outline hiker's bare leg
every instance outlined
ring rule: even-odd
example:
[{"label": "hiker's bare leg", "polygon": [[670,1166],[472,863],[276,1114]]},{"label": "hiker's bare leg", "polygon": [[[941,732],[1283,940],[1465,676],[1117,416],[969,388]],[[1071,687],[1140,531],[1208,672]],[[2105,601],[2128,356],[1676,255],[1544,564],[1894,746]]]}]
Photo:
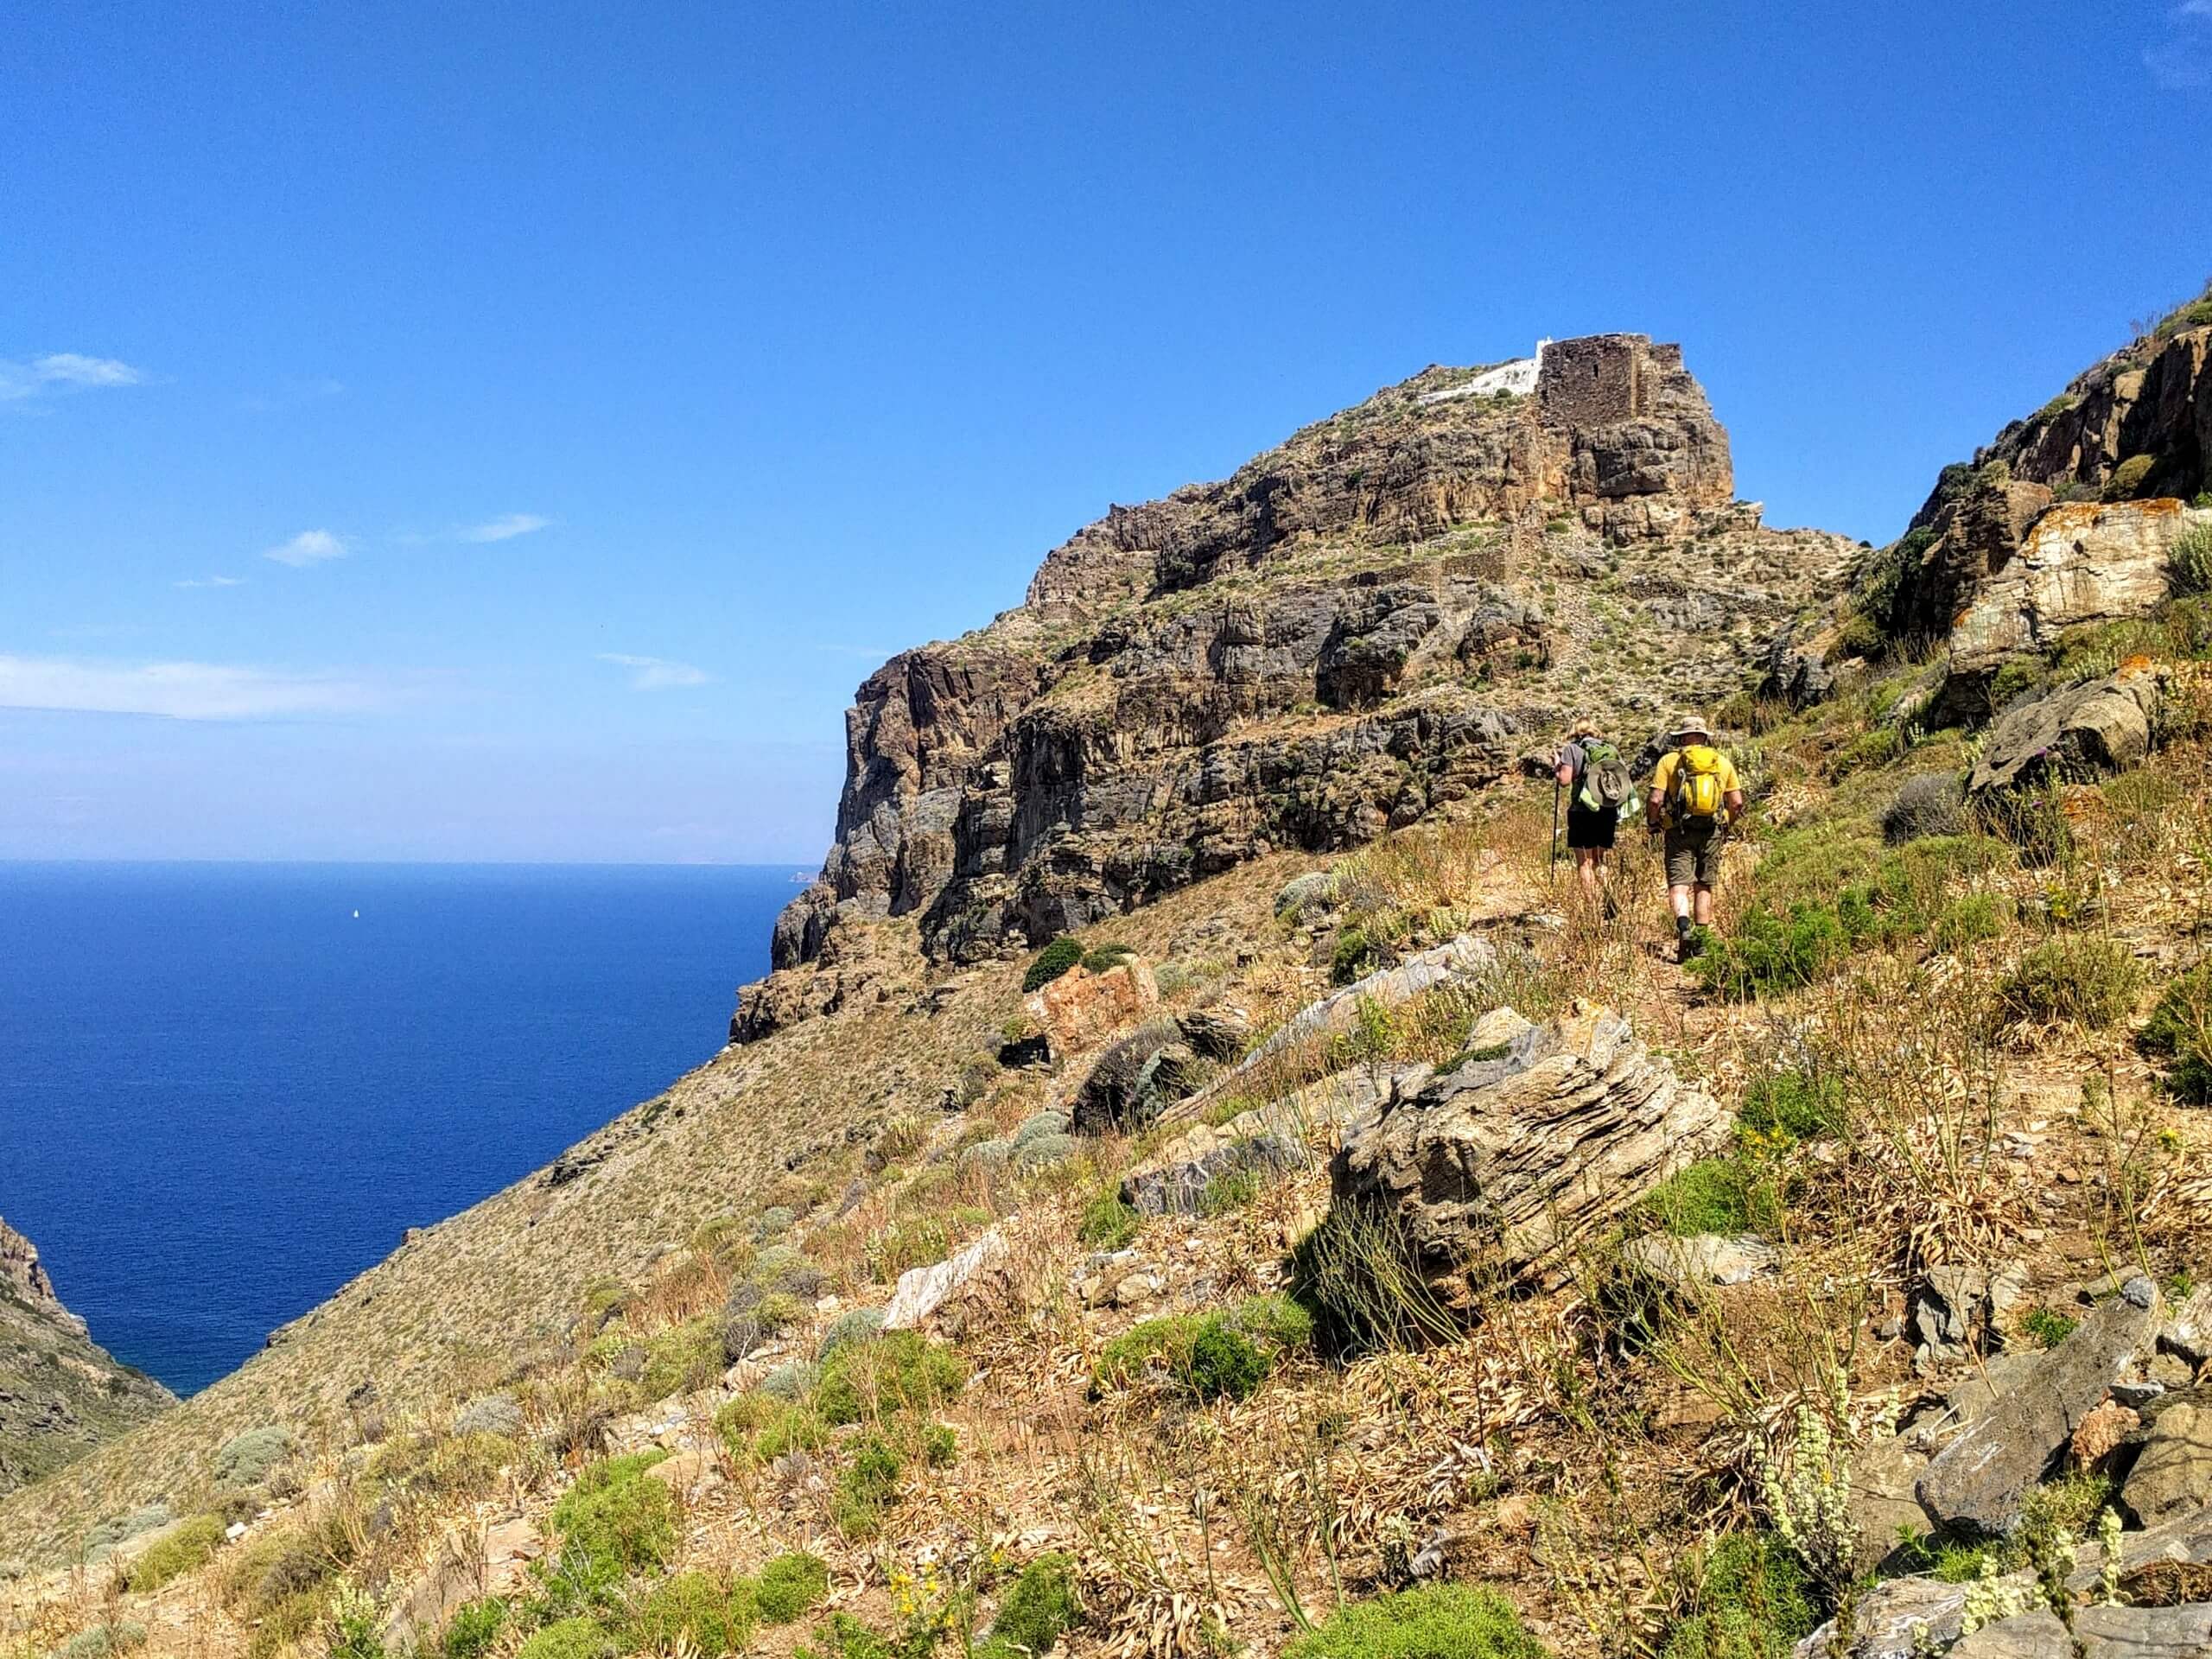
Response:
[{"label": "hiker's bare leg", "polygon": [[1603,849],[1581,848],[1575,850],[1579,879],[1585,895],[1594,899],[1598,892]]},{"label": "hiker's bare leg", "polygon": [[[1713,921],[1713,891],[1709,886],[1700,884],[1694,888],[1694,921],[1700,926],[1710,926]],[[1676,911],[1680,913],[1679,901]]]},{"label": "hiker's bare leg", "polygon": [[[1674,916],[1679,919],[1689,918],[1692,912],[1692,888],[1687,885],[1670,886],[1669,895]],[[1709,915],[1709,893],[1707,909]]]}]

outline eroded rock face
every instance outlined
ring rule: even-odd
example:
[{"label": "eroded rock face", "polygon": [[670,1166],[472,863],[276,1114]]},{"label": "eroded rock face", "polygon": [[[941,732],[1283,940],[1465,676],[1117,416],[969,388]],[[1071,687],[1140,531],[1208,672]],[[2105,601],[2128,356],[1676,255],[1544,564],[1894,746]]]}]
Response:
[{"label": "eroded rock face", "polygon": [[1630,1207],[1668,1175],[1726,1143],[1731,1117],[1713,1096],[1680,1079],[1666,1060],[1651,1056],[1617,1011],[1581,1004],[1515,1039],[1501,1058],[1470,1061],[1351,1126],[1332,1167],[1332,1204],[1395,1214],[1423,1275],[1446,1306],[1463,1306],[1480,1281],[1545,1274],[1557,1267],[1562,1246]]},{"label": "eroded rock face", "polygon": [[[1734,503],[1727,440],[1676,347],[1611,334],[1548,346],[1528,394],[1436,397],[1471,380],[1470,372],[1435,369],[1299,434],[1225,480],[1109,513],[1046,556],[1022,606],[964,639],[902,654],[863,684],[848,721],[848,772],[835,848],[774,931],[775,969],[842,963],[839,972],[791,995],[748,988],[734,1036],[748,1039],[855,994],[850,963],[883,922],[909,918],[927,957],[969,961],[1037,944],[1268,852],[1344,849],[1471,797],[1581,709],[1618,722],[1631,742],[1676,707],[1732,692],[1789,620],[1836,590],[1854,550],[1843,537],[1761,530],[1756,506]],[[1666,651],[1633,655],[1620,642],[1643,634],[1669,641]]]}]

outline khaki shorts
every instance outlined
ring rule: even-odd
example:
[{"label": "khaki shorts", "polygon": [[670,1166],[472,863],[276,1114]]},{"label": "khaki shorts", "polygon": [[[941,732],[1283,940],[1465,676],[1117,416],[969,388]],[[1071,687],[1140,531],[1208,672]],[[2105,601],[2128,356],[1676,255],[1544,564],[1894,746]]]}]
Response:
[{"label": "khaki shorts", "polygon": [[1665,831],[1664,851],[1667,878],[1669,887],[1713,886],[1716,882],[1723,837],[1718,827],[1709,826],[1670,828]]}]

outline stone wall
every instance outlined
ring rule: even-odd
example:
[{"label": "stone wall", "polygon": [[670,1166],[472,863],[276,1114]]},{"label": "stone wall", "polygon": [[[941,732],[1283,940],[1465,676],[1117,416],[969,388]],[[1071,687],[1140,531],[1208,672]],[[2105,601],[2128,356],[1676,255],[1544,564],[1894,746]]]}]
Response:
[{"label": "stone wall", "polygon": [[1682,368],[1679,345],[1653,346],[1648,336],[1638,334],[1603,334],[1553,342],[1543,351],[1536,391],[1543,416],[1548,423],[1572,427],[1598,427],[1635,419],[1649,413],[1655,383],[1661,373]]}]

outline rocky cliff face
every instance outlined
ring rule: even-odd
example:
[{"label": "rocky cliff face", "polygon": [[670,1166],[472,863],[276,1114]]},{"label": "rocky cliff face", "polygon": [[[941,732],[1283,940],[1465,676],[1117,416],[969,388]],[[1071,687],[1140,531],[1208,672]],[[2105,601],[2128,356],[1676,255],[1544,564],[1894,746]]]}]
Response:
[{"label": "rocky cliff face", "polygon": [[[2202,301],[2087,370],[2037,414],[2008,425],[1969,462],[1948,466],[1897,547],[1893,586],[1877,594],[1877,620],[1900,639],[1944,639],[1998,583],[2037,586],[2034,571],[2012,569],[2024,551],[2043,569],[2063,551],[2074,567],[2067,588],[2088,581],[2107,588],[2162,578],[2149,571],[2183,525],[2179,508],[2212,484],[2212,300]],[[1989,667],[1993,636],[2011,637],[2016,624],[1985,608],[1969,629],[1970,671]],[[2036,605],[2000,604],[1996,607],[2032,629]],[[2096,606],[2076,600],[2073,620],[2094,620]],[[2121,599],[2120,614],[2140,608]]]},{"label": "rocky cliff face", "polygon": [[0,1219],[0,1494],[28,1484],[175,1402],[173,1395],[151,1379],[120,1365],[90,1340],[85,1322],[61,1304],[31,1242]]},{"label": "rocky cliff face", "polygon": [[1023,604],[975,634],[901,654],[865,683],[847,720],[848,770],[834,846],[820,875],[777,924],[772,980],[744,992],[732,1035],[746,1039],[851,1000],[886,949],[965,961],[1040,942],[1274,849],[1349,847],[1464,798],[1553,739],[1569,714],[1586,709],[1635,742],[1660,725],[1670,707],[1734,691],[1781,626],[1835,587],[1853,549],[1840,537],[1762,530],[1757,506],[1735,503],[1727,438],[1676,347],[1630,334],[1551,343],[1515,394],[1491,372],[1434,368],[1298,434],[1224,480],[1109,513],[1046,556]]}]

